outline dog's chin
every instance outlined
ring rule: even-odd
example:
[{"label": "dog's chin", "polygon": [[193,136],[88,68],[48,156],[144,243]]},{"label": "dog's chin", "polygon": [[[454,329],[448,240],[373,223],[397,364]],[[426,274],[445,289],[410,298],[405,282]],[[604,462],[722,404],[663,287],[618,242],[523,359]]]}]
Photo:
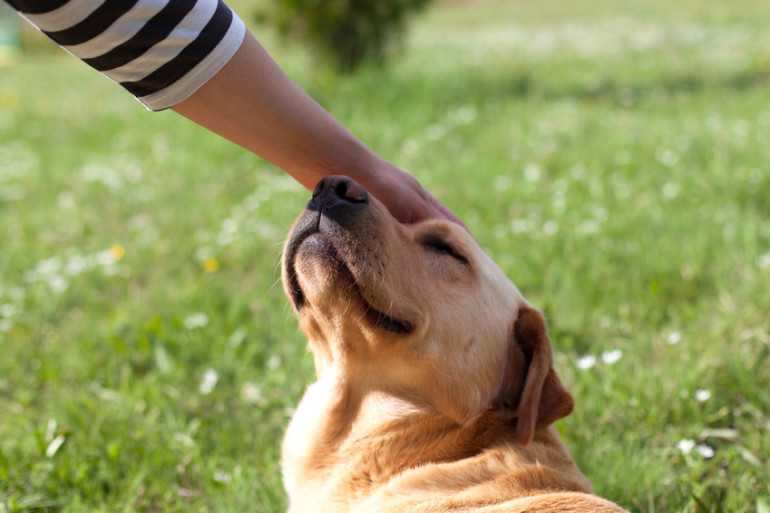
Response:
[{"label": "dog's chin", "polygon": [[367,281],[360,271],[354,271],[352,265],[341,258],[332,241],[320,233],[314,233],[301,240],[293,250],[293,257],[287,269],[289,287],[291,299],[297,311],[301,312],[304,305],[308,302],[321,306],[342,301],[348,306],[351,298],[359,303],[367,319],[375,326],[392,333],[407,334],[413,330],[412,322],[396,317],[387,312],[390,308],[379,306],[391,303],[389,299],[379,297],[375,294],[364,294],[363,290],[370,291],[378,289],[370,285],[362,286],[362,280]]}]

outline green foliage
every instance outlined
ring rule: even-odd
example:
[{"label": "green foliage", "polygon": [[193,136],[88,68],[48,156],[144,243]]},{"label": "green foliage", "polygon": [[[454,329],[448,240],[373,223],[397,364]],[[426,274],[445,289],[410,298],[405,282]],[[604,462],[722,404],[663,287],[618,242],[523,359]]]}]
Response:
[{"label": "green foliage", "polygon": [[273,15],[278,26],[284,35],[296,38],[306,43],[323,57],[331,62],[341,72],[352,72],[365,62],[383,63],[404,31],[408,16],[425,6],[430,0],[391,0],[387,1],[333,0],[274,0]]},{"label": "green foliage", "polygon": [[[767,512],[770,504],[770,222],[770,35],[766,0],[719,2],[646,0],[545,1],[436,4],[413,28],[408,51],[380,70],[367,67],[328,88],[313,82],[301,50],[270,49],[289,72],[344,124],[385,157],[409,171],[466,221],[475,235],[532,304],[547,311],[557,370],[576,399],[575,413],[558,424],[567,446],[598,492],[635,512]],[[267,164],[170,113],[149,113],[122,91],[69,56],[36,54],[0,71],[0,512],[285,512],[278,460],[283,429],[312,375],[312,363],[281,290],[278,271],[280,244],[310,194]]]}]

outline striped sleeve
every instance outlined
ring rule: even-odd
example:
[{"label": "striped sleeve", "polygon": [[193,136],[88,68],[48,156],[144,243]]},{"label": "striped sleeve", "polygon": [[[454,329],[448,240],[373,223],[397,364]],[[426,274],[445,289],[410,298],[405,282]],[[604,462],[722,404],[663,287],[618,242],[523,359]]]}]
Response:
[{"label": "striped sleeve", "polygon": [[152,111],[172,107],[187,98],[221,69],[239,48],[245,33],[244,24],[236,14],[220,0],[6,0],[34,25],[63,48],[121,85]]}]

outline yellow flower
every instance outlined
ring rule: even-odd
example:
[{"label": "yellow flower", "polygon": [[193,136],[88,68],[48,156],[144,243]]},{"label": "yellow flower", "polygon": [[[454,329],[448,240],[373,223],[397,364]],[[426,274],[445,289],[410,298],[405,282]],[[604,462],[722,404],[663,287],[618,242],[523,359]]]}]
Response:
[{"label": "yellow flower", "polygon": [[12,89],[4,88],[0,90],[0,106],[11,108],[17,106],[20,100],[18,92]]},{"label": "yellow flower", "polygon": [[205,272],[212,273],[218,270],[220,266],[219,261],[215,258],[211,257],[206,259],[203,264],[203,268]]},{"label": "yellow flower", "polygon": [[115,260],[117,261],[122,259],[125,255],[125,249],[122,245],[118,244],[113,244],[109,249],[110,253]]}]

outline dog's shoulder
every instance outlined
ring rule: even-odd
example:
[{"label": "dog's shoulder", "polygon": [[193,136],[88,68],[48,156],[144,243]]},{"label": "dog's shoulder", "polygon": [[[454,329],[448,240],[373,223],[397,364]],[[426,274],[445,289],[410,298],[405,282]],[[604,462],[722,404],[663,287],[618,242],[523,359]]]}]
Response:
[{"label": "dog's shoulder", "polygon": [[547,492],[552,490],[591,493],[591,484],[573,462],[566,448],[553,427],[540,430],[530,444],[522,445],[516,438],[515,425],[483,418],[468,426],[451,425],[439,416],[421,414],[390,422],[341,457],[340,461],[351,479],[344,495],[357,498],[354,512],[417,511],[450,511],[454,508],[482,507],[509,502],[511,498]]}]

